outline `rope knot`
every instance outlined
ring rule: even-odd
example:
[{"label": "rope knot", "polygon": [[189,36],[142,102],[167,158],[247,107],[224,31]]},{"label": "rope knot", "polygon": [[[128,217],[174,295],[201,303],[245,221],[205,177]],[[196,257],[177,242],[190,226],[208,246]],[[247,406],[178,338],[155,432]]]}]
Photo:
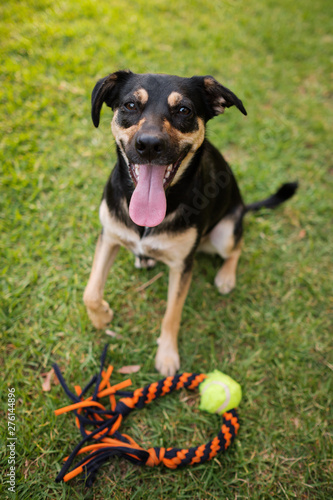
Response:
[{"label": "rope knot", "polygon": [[166,449],[162,447],[161,448],[155,447],[157,448],[150,448],[147,450],[149,454],[149,457],[146,463],[146,465],[150,466],[151,467],[159,465],[164,459]]}]

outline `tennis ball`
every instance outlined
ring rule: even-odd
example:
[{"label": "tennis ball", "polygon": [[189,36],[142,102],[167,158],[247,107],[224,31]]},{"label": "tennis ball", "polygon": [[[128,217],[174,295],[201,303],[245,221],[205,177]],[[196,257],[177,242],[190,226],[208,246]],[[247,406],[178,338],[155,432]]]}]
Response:
[{"label": "tennis ball", "polygon": [[201,396],[201,400],[199,408],[210,413],[216,413],[221,414],[229,410],[238,406],[242,397],[242,392],[241,387],[237,382],[227,375],[224,374],[218,370],[215,370],[207,375],[206,379],[199,385],[199,391]]}]

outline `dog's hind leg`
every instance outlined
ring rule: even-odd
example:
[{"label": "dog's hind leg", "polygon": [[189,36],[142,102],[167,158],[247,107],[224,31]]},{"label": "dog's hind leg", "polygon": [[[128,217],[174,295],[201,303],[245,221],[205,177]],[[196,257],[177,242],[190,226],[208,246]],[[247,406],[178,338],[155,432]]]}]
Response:
[{"label": "dog's hind leg", "polygon": [[174,268],[170,268],[167,309],[162,322],[161,334],[158,343],[159,345],[155,361],[155,366],[158,371],[165,376],[173,376],[180,367],[177,340],[183,306],[190,286],[192,271],[188,270],[182,272]]},{"label": "dog's hind leg", "polygon": [[241,220],[237,220],[234,216],[228,216],[221,220],[209,234],[209,243],[224,260],[225,261],[215,277],[215,284],[221,294],[226,294],[236,287],[236,271],[239,258],[241,254],[242,241],[241,236],[242,231]]},{"label": "dog's hind leg", "polygon": [[102,233],[99,237],[97,242],[92,269],[88,283],[85,290],[83,299],[87,308],[88,314],[94,326],[99,329],[104,328],[112,319],[113,313],[108,304],[103,298],[105,284],[110,267],[113,263],[119,249],[119,245],[112,241],[107,235]]},{"label": "dog's hind leg", "polygon": [[235,288],[236,284],[236,273],[238,261],[241,254],[241,250],[242,242],[239,242],[237,246],[230,252],[229,257],[225,257],[225,261],[220,269],[217,274],[214,282],[216,286],[221,294],[227,294]]}]

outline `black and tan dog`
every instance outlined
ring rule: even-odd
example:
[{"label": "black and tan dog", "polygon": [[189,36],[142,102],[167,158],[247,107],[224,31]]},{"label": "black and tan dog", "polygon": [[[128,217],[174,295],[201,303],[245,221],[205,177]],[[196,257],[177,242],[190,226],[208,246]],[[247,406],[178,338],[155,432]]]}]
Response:
[{"label": "black and tan dog", "polygon": [[121,245],[132,251],[136,257],[136,267],[151,267],[158,259],[170,267],[167,309],[163,319],[155,366],[164,376],[173,375],[180,367],[177,340],[183,306],[190,285],[193,260],[196,250],[219,254],[225,261],[215,277],[215,284],[222,295],[230,292],[236,284],[236,269],[242,246],[242,219],[247,211],[276,206],[294,194],[297,184],[286,184],[274,195],[263,201],[248,205],[244,204],[234,177],[224,158],[205,137],[205,123],[234,105],[246,116],[242,102],[230,91],[210,76],[186,78],[161,74],[134,74],[128,71],[118,71],[98,81],[92,93],[92,117],[94,125],[98,127],[101,108],[104,102],[114,111],[111,127],[117,146],[118,160],[106,184],[100,208],[100,218],[103,228],[97,244],[92,270],[84,295],[84,300],[89,316],[96,328],[103,328],[111,321],[113,313],[103,297],[104,287],[109,270]]}]

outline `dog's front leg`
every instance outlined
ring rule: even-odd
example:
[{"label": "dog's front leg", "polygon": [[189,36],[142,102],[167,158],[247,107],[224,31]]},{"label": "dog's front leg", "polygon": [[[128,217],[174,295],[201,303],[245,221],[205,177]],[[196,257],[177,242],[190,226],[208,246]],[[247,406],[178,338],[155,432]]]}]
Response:
[{"label": "dog's front leg", "polygon": [[182,271],[174,268],[170,268],[169,277],[168,299],[166,312],[162,322],[161,335],[158,341],[159,345],[155,361],[155,366],[158,371],[165,376],[173,376],[180,367],[177,340],[183,306],[187,295],[191,280],[192,273],[192,269],[187,269]]},{"label": "dog's front leg", "polygon": [[97,242],[92,269],[89,280],[84,293],[83,299],[87,308],[88,314],[94,326],[99,329],[105,328],[108,323],[112,320],[113,313],[108,304],[103,298],[104,288],[108,273],[110,268],[113,263],[119,249],[119,244],[117,244],[104,233],[102,233],[99,237]]}]

